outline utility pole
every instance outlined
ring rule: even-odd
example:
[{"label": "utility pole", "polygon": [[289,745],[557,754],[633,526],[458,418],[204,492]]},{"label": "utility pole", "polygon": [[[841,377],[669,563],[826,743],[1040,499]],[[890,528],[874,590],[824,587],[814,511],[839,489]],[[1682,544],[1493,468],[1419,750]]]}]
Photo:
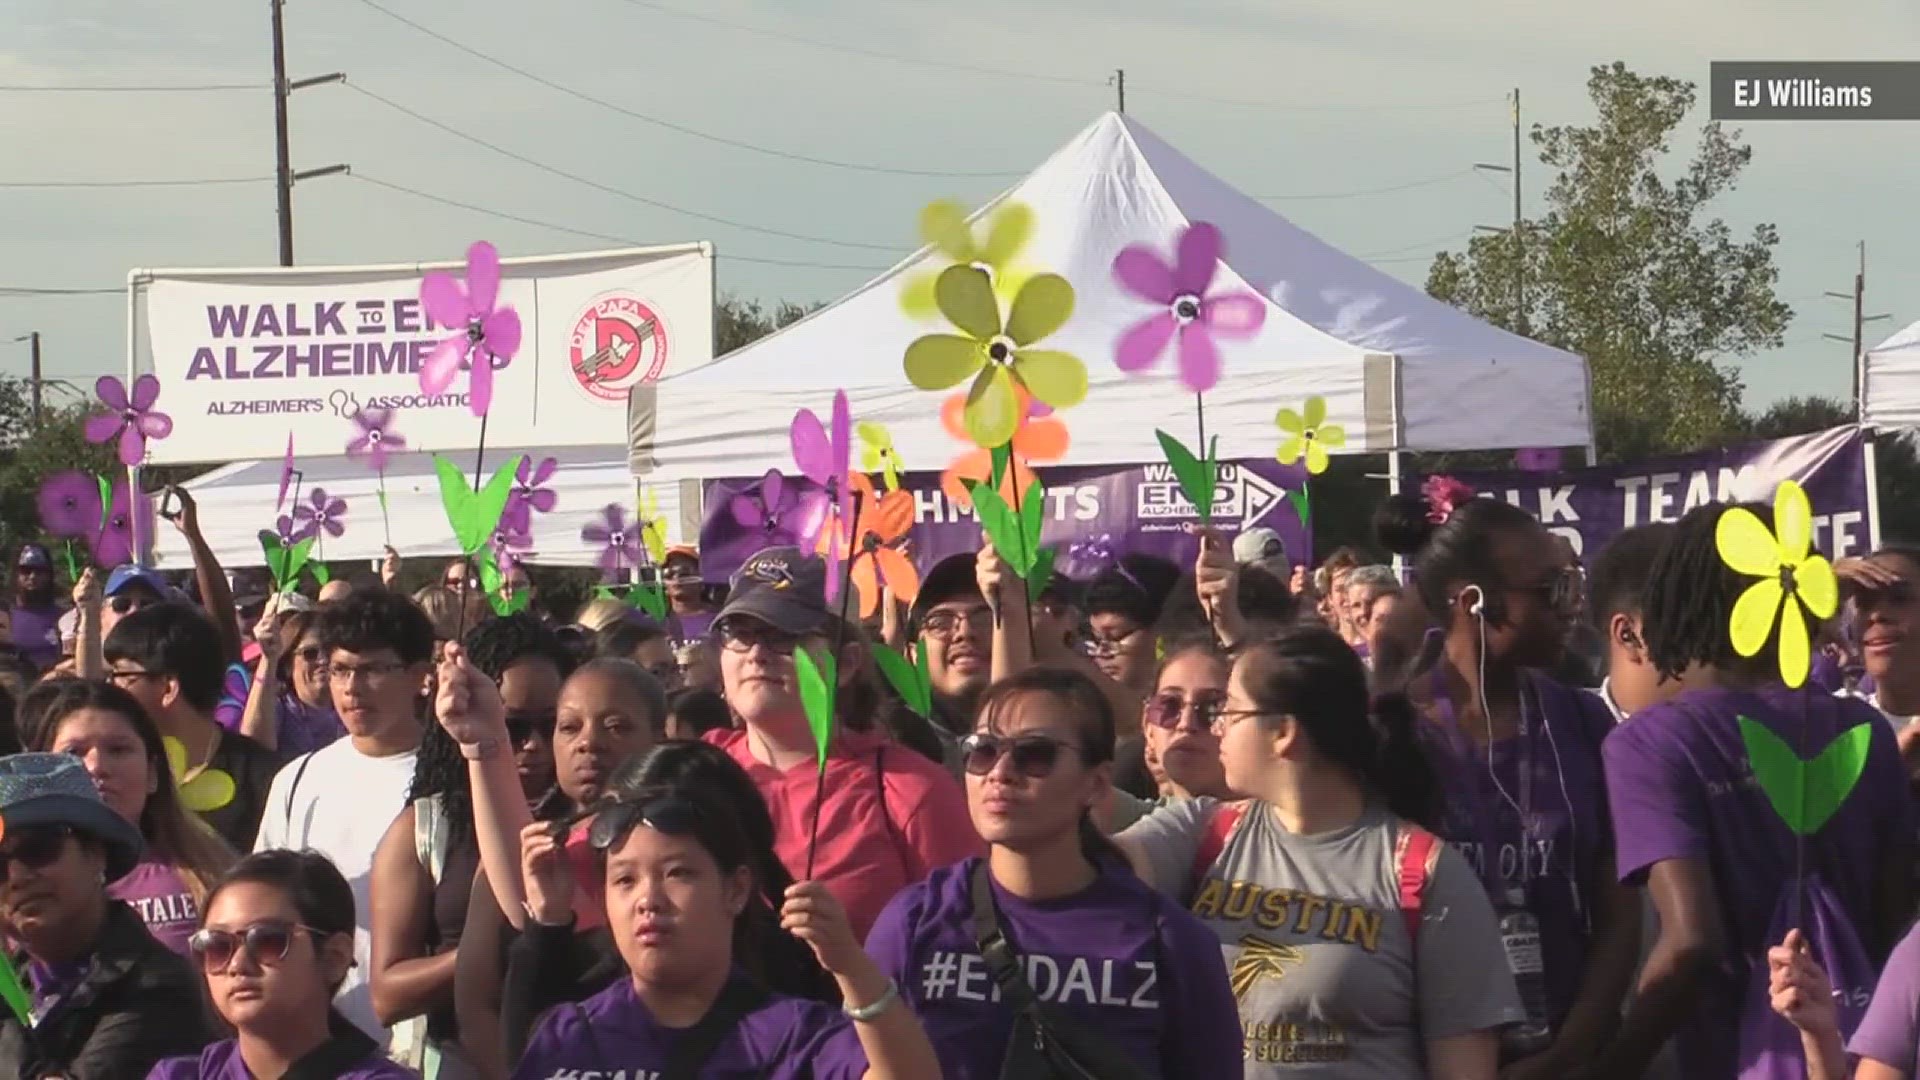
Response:
[{"label": "utility pole", "polygon": [[1851,337],[1831,333],[1823,334],[1825,338],[1850,343],[1852,350],[1853,363],[1852,384],[1852,398],[1857,415],[1861,405],[1861,379],[1864,350],[1864,328],[1866,323],[1890,319],[1888,314],[1866,315],[1864,311],[1865,265],[1865,241],[1858,242],[1858,264],[1852,292],[1846,293],[1829,291],[1824,295],[1834,298],[1853,301],[1853,321]]},{"label": "utility pole", "polygon": [[1125,75],[1124,69],[1116,69],[1115,75],[1111,83],[1117,90],[1117,108],[1119,113],[1126,114],[1126,98]]},{"label": "utility pole", "polygon": [[29,381],[31,417],[31,429],[37,433],[42,427],[43,405],[43,386],[45,382],[43,376],[40,332],[34,331],[13,339],[16,342],[26,341],[30,343],[30,377]]},{"label": "utility pole", "polygon": [[1478,170],[1510,174],[1512,178],[1512,224],[1505,229],[1488,226],[1475,226],[1476,230],[1494,233],[1509,232],[1512,238],[1514,275],[1513,290],[1514,301],[1512,329],[1523,336],[1530,332],[1527,311],[1525,279],[1526,270],[1524,236],[1522,172],[1522,131],[1520,107],[1520,90],[1516,86],[1512,93],[1512,157],[1510,165],[1478,163],[1473,166]]},{"label": "utility pole", "polygon": [[297,173],[291,166],[288,108],[288,98],[292,91],[324,83],[346,81],[343,72],[289,82],[286,73],[283,9],[285,0],[268,0],[271,12],[272,54],[276,154],[276,186],[279,265],[292,267],[294,260],[293,245],[292,189],[296,181],[313,177],[348,172],[348,166],[338,165]]}]

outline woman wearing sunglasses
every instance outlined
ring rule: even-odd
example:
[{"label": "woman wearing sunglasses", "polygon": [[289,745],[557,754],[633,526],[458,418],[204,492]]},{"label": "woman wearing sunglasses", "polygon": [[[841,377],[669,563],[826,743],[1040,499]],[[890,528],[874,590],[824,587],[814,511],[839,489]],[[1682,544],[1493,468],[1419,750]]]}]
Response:
[{"label": "woman wearing sunglasses", "polygon": [[868,938],[868,948],[927,1026],[948,1077],[983,1080],[1004,1076],[1132,1078],[1239,1077],[1241,1070],[1240,1030],[1219,949],[1207,927],[1137,879],[1090,818],[1109,789],[1115,720],[1106,696],[1092,679],[1077,671],[1036,667],[997,682],[983,694],[976,729],[961,744],[972,825],[990,844],[988,857],[962,860],[907,888],[888,905]]},{"label": "woman wearing sunglasses", "polygon": [[1507,931],[1502,952],[1519,985],[1528,1018],[1503,1034],[1503,1066],[1521,1062],[1519,1077],[1553,1076],[1591,1058],[1610,1037],[1639,955],[1640,901],[1613,873],[1613,833],[1599,746],[1615,725],[1599,698],[1564,685],[1546,673],[1560,661],[1581,588],[1565,547],[1527,512],[1496,499],[1471,499],[1454,510],[1437,509],[1418,496],[1395,496],[1375,520],[1390,548],[1411,557],[1423,607],[1437,622],[1409,676],[1380,673],[1414,700],[1446,800],[1436,831],[1472,863]]},{"label": "woman wearing sunglasses", "polygon": [[[371,994],[380,1024],[395,1028],[395,1055],[430,1078],[463,1080],[474,1072],[460,1046],[453,991],[457,952],[466,925],[472,886],[481,861],[468,759],[445,729],[432,724],[424,731],[407,804],[386,832],[374,857],[372,887],[379,900],[372,913]],[[465,650],[481,673],[497,685],[504,709],[506,742],[513,748],[518,796],[526,805],[540,800],[551,787],[557,705],[572,659],[551,629],[529,613],[486,618],[468,631]]]},{"label": "woman wearing sunglasses", "polygon": [[1391,694],[1369,705],[1367,672],[1357,656],[1332,629],[1296,627],[1246,650],[1235,661],[1224,702],[1214,714],[1227,786],[1252,797],[1239,804],[1192,798],[1163,807],[1115,838],[1144,878],[1184,903],[1207,924],[1228,964],[1240,1029],[1229,1041],[1242,1044],[1247,1078],[1279,1080],[1310,1064],[1315,1076],[1344,1080],[1493,1080],[1497,1073],[1498,1030],[1522,1016],[1512,977],[1501,963],[1501,936],[1490,905],[1464,858],[1417,823],[1432,820],[1438,793],[1407,701]]},{"label": "woman wearing sunglasses", "polygon": [[227,1080],[231,1078],[273,1077],[348,1080],[401,1080],[419,1075],[388,1060],[374,1041],[332,1008],[333,997],[354,961],[355,908],[353,890],[332,863],[319,853],[272,850],[252,854],[234,867],[209,900],[203,927],[191,937],[192,953],[203,969],[209,999],[236,1037],[209,1045],[196,1056],[161,1061],[147,1080]]},{"label": "woman wearing sunglasses", "polygon": [[1219,740],[1213,729],[1213,720],[1224,702],[1231,664],[1207,637],[1175,645],[1162,660],[1152,694],[1147,698],[1142,715],[1147,761],[1158,763],[1162,777],[1162,801],[1199,797],[1230,798],[1221,762]]},{"label": "woman wearing sunglasses", "polygon": [[263,618],[255,628],[255,639],[261,649],[240,723],[239,731],[288,758],[327,746],[345,734],[345,729],[332,705],[325,652],[314,632],[314,611],[276,611]]},{"label": "woman wearing sunglasses", "polygon": [[168,1055],[196,1052],[214,1037],[189,965],[151,936],[134,910],[110,897],[107,888],[137,865],[142,845],[138,831],[103,801],[82,763],[66,754],[26,753],[0,758],[0,920],[11,943],[11,962],[29,996],[26,1024],[9,1008],[0,1008],[0,1076],[24,1080],[138,1077]]},{"label": "woman wearing sunglasses", "polygon": [[111,895],[133,907],[155,938],[183,957],[209,891],[238,856],[216,832],[181,805],[159,731],[133,696],[109,683],[74,680],[64,683],[48,703],[26,719],[21,735],[27,749],[73,755],[84,765],[105,803],[140,832],[146,846],[139,863],[108,887]]},{"label": "woman wearing sunglasses", "polygon": [[758,947],[766,924],[748,913],[762,899],[747,831],[727,800],[699,785],[642,788],[600,810],[589,827],[589,846],[604,862],[605,907],[611,935],[628,975],[582,1003],[558,1006],[538,1025],[513,1075],[519,1080],[586,1075],[646,1075],[761,1078],[779,1080],[938,1080],[943,1068],[919,1023],[901,1000],[900,990],[861,949],[841,905],[817,882],[788,888],[780,923],[809,946],[840,986],[845,1010],[771,992],[739,967]]}]

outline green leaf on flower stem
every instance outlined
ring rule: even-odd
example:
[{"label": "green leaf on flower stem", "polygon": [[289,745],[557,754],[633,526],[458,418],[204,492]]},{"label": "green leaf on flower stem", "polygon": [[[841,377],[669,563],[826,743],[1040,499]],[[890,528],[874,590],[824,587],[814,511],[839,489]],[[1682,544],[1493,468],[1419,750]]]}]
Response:
[{"label": "green leaf on flower stem", "polygon": [[1026,578],[1028,595],[1030,603],[1037,603],[1041,594],[1052,580],[1057,551],[1050,546],[1036,552],[1031,569]]},{"label": "green leaf on flower stem", "polygon": [[1737,718],[1752,771],[1776,812],[1798,836],[1805,837],[1818,833],[1849,796],[1864,770],[1871,741],[1872,725],[1864,722],[1840,734],[1810,761],[1800,758],[1796,751],[1765,726],[1742,715]]},{"label": "green leaf on flower stem", "polygon": [[633,586],[627,593],[626,602],[644,612],[657,622],[664,622],[667,615],[667,602],[663,587],[656,583],[643,583]]},{"label": "green leaf on flower stem", "polygon": [[258,536],[269,571],[273,579],[276,593],[284,591],[287,578],[287,569],[290,564],[291,552],[289,547],[283,545],[278,535],[273,530],[259,530]]},{"label": "green leaf on flower stem", "polygon": [[794,652],[797,679],[803,706],[816,746],[818,770],[823,773],[832,732],[835,688],[837,676],[834,658],[829,654],[823,655],[817,665],[809,650],[802,648]]},{"label": "green leaf on flower stem", "polygon": [[971,486],[975,509],[983,530],[998,554],[1017,575],[1024,577],[1031,566],[1032,549],[1023,543],[1022,525],[1011,508],[995,489],[976,483]]},{"label": "green leaf on flower stem", "polygon": [[435,454],[434,459],[445,513],[464,554],[471,556],[480,552],[494,531],[509,499],[520,457],[511,458],[495,472],[478,492],[474,491],[459,467],[442,455]]},{"label": "green leaf on flower stem", "polygon": [[1304,528],[1311,530],[1311,524],[1310,520],[1311,508],[1310,497],[1304,484],[1300,489],[1287,491],[1287,497]]},{"label": "green leaf on flower stem", "polygon": [[878,644],[874,650],[875,659],[889,684],[910,709],[924,718],[931,718],[931,692],[929,682],[924,678],[922,669],[888,646]]},{"label": "green leaf on flower stem", "polygon": [[482,552],[476,560],[476,567],[482,589],[494,613],[503,617],[523,611],[530,605],[531,592],[517,590],[509,592],[505,587],[506,578],[498,566],[495,553],[490,549]]},{"label": "green leaf on flower stem", "polygon": [[96,474],[95,478],[97,482],[101,505],[101,515],[98,532],[104,536],[111,518],[112,508],[112,485],[105,474]]},{"label": "green leaf on flower stem", "polygon": [[1210,458],[1203,461],[1176,438],[1163,431],[1156,431],[1156,435],[1169,465],[1173,471],[1182,493],[1195,508],[1203,526],[1210,524],[1215,491],[1213,462]]},{"label": "green leaf on flower stem", "polygon": [[317,586],[325,586],[331,579],[330,569],[322,562],[313,562],[309,568],[309,572]]},{"label": "green leaf on flower stem", "polygon": [[1045,491],[1040,481],[1036,480],[1023,494],[1020,509],[1020,524],[1023,541],[1023,550],[1027,555],[1030,567],[1033,554],[1038,551],[1045,510]]},{"label": "green leaf on flower stem", "polygon": [[1011,442],[994,448],[990,452],[990,484],[997,491],[1010,465],[1011,455]]}]

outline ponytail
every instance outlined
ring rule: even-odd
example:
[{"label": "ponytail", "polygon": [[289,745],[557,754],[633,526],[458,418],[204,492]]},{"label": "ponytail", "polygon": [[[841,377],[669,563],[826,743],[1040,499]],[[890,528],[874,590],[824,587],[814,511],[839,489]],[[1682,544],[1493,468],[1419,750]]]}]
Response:
[{"label": "ponytail", "polygon": [[1099,826],[1093,819],[1091,809],[1082,813],[1078,823],[1078,833],[1081,853],[1095,869],[1124,868],[1128,866],[1128,861],[1124,853]]},{"label": "ponytail", "polygon": [[1418,715],[1411,701],[1402,693],[1390,693],[1374,698],[1368,721],[1375,735],[1377,748],[1367,779],[1371,787],[1380,793],[1394,815],[1434,831],[1438,828],[1441,802],[1438,780],[1417,730]]}]

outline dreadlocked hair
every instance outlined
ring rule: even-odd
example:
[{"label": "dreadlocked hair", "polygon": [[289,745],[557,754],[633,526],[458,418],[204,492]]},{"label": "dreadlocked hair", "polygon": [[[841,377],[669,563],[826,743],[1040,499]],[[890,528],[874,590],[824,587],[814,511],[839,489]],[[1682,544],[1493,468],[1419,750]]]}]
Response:
[{"label": "dreadlocked hair", "polygon": [[[1677,679],[1694,663],[1742,672],[1763,680],[1778,669],[1776,638],[1772,633],[1755,657],[1742,658],[1734,651],[1728,631],[1732,610],[1741,592],[1753,582],[1725,565],[1717,549],[1716,532],[1720,518],[1737,504],[1711,503],[1696,508],[1681,518],[1648,573],[1643,599],[1643,633],[1650,660],[1662,678]],[[1787,602],[1782,618],[1807,618],[1797,602]],[[1759,504],[1738,504],[1766,521],[1771,511]],[[1809,637],[1816,627],[1808,625]]]}]

